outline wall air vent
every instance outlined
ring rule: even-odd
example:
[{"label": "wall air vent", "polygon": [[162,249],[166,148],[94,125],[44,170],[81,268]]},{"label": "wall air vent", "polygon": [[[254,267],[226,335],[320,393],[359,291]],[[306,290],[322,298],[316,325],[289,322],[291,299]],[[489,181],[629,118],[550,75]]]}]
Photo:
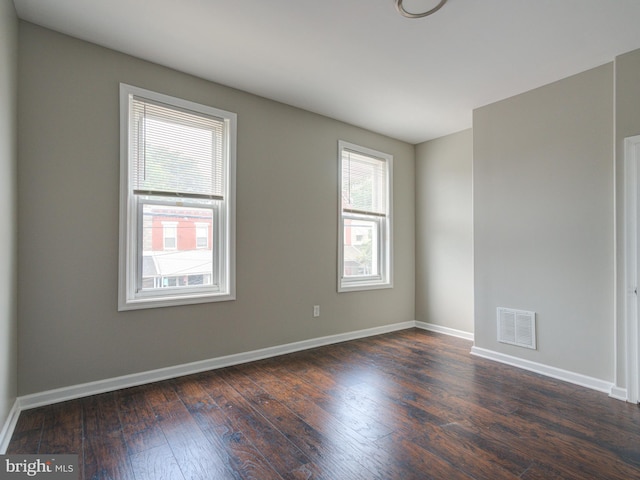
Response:
[{"label": "wall air vent", "polygon": [[497,310],[497,321],[498,341],[500,342],[528,348],[536,350],[535,312],[498,307]]}]

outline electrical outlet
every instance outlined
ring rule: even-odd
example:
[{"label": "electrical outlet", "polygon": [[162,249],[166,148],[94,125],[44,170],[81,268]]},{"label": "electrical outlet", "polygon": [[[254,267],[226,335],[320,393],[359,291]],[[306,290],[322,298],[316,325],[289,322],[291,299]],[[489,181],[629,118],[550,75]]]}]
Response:
[{"label": "electrical outlet", "polygon": [[318,305],[314,305],[313,308],[313,317],[319,317],[320,315],[320,306]]}]

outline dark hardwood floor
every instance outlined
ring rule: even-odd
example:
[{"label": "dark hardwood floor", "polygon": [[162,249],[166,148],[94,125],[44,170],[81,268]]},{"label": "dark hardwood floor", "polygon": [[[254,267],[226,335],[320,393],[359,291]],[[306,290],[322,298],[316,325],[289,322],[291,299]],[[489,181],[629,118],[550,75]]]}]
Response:
[{"label": "dark hardwood floor", "polygon": [[165,479],[303,479],[320,478],[329,480],[380,479],[621,479],[640,479],[640,409],[600,393],[471,356],[471,342],[413,329],[277,357],[275,358],[29,410],[21,414],[7,453],[79,454],[82,479],[160,480]]}]

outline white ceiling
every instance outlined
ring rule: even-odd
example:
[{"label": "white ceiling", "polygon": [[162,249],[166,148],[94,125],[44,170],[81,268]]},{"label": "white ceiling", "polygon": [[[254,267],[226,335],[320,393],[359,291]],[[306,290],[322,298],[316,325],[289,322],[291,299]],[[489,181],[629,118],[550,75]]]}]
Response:
[{"label": "white ceiling", "polygon": [[[451,0],[432,16],[413,20],[399,16],[392,0],[13,0],[20,18],[70,35],[229,86],[344,121],[412,143],[417,143],[471,127],[471,110],[611,61],[615,56],[640,47],[640,0]],[[427,10],[435,5],[438,0],[404,0],[407,11]]]}]

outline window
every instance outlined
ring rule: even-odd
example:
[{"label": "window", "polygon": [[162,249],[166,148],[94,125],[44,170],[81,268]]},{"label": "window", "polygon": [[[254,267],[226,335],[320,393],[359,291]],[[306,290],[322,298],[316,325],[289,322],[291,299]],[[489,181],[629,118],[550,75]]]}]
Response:
[{"label": "window", "polygon": [[339,265],[338,292],[392,287],[392,268],[391,247],[392,233],[391,214],[392,156],[342,141],[339,142],[340,185]]},{"label": "window", "polygon": [[163,222],[163,250],[177,250],[177,222]]},{"label": "window", "polygon": [[196,248],[208,248],[209,238],[208,234],[209,228],[209,224],[205,223],[195,223],[195,230]]},{"label": "window", "polygon": [[236,114],[127,85],[121,84],[120,92],[121,124],[121,182],[119,310],[157,307],[234,299],[235,293],[235,158]]}]

